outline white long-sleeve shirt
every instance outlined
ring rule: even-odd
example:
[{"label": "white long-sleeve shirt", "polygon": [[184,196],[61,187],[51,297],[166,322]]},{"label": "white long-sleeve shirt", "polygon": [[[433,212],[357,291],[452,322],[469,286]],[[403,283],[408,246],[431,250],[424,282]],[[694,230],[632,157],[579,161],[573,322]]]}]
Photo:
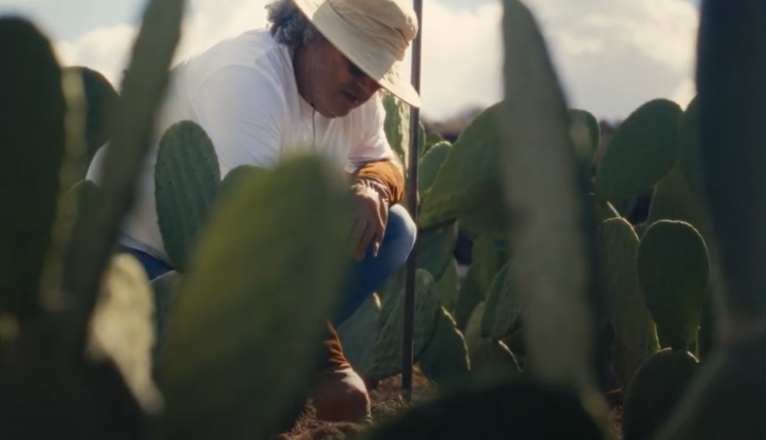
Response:
[{"label": "white long-sleeve shirt", "polygon": [[[120,242],[139,249],[169,263],[159,230],[154,195],[154,168],[157,144],[163,132],[177,121],[192,120],[204,128],[217,151],[222,177],[231,169],[244,164],[269,167],[290,154],[315,148],[337,165],[339,171],[352,171],[367,161],[395,157],[384,132],[385,112],[379,94],[341,118],[327,119],[317,112],[299,95],[293,69],[291,49],[275,42],[268,29],[250,31],[222,42],[174,67],[171,73],[171,81],[158,116],[153,146],[139,180],[135,206],[126,219]],[[106,145],[96,155],[85,177],[98,183]]]}]

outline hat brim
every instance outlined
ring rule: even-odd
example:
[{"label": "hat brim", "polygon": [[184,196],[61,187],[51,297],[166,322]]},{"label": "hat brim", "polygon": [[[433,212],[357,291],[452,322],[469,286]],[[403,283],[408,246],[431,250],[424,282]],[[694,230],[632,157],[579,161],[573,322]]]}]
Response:
[{"label": "hat brim", "polygon": [[324,0],[292,0],[296,5],[318,31],[346,57],[381,86],[403,101],[415,108],[421,108],[421,98],[410,82],[405,80],[401,76],[401,67],[402,61],[388,57],[386,51],[377,51],[370,48],[375,47],[375,41],[372,37],[356,30]]}]

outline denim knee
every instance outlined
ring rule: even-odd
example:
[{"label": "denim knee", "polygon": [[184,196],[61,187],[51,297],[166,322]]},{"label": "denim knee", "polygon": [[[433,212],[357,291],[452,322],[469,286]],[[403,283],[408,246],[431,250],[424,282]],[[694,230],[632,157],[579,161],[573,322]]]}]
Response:
[{"label": "denim knee", "polygon": [[409,213],[404,206],[398,204],[391,207],[389,211],[389,215],[384,240],[387,246],[391,246],[391,252],[396,261],[395,265],[400,266],[405,263],[414,247],[417,237],[417,225]]}]

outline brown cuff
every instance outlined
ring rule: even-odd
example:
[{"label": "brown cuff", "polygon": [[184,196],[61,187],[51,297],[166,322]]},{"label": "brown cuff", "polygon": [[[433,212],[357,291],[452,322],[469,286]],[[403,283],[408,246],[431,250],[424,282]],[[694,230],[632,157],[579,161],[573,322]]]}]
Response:
[{"label": "brown cuff", "polygon": [[405,188],[405,182],[403,173],[400,165],[391,160],[382,160],[365,164],[354,173],[354,177],[376,180],[381,183],[387,192],[386,197],[391,205],[397,204],[403,199]]},{"label": "brown cuff", "polygon": [[327,320],[323,340],[323,348],[319,367],[320,371],[337,369],[348,365],[348,362],[345,358],[339,338],[332,324]]}]

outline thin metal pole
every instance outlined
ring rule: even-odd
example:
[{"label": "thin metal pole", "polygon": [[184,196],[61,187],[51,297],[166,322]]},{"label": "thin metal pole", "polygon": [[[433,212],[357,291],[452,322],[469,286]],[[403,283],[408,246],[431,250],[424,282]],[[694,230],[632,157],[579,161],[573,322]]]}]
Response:
[{"label": "thin metal pole", "polygon": [[[411,401],[412,387],[412,377],[414,341],[415,276],[416,270],[416,250],[413,249],[407,262],[405,280],[404,322],[403,337],[403,362],[402,385],[403,396],[407,401]],[[417,222],[417,194],[418,162],[421,148],[419,140],[420,112],[418,108],[411,108],[409,161],[409,174],[406,187],[407,197],[407,207],[412,218]],[[411,81],[414,88],[419,94],[420,90],[421,45],[423,29],[422,14],[422,0],[414,0],[414,9],[418,18],[419,30],[413,42],[412,51],[412,58]]]}]

